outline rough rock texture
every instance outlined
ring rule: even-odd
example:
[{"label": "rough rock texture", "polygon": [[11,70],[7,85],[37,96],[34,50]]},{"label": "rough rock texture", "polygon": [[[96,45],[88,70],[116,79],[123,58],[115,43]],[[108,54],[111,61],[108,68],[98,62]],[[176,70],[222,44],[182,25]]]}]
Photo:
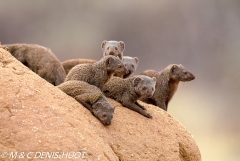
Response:
[{"label": "rough rock texture", "polygon": [[[7,158],[3,159],[1,154],[4,152],[8,153],[13,152],[23,153],[33,152],[30,159],[26,157],[14,159],[20,161],[29,160],[41,160],[33,158],[35,153],[40,152],[86,152],[83,159],[70,159],[64,158],[55,160],[83,160],[96,161],[98,160],[105,161],[109,160],[114,161],[131,161],[144,160],[155,161],[159,160],[164,161],[198,161],[202,159],[197,145],[189,132],[177,121],[164,111],[151,105],[144,104],[148,111],[153,117],[153,119],[148,119],[133,111],[121,106],[120,103],[110,99],[111,103],[116,106],[114,117],[110,126],[105,126],[97,119],[85,108],[75,100],[41,78],[19,62],[6,51],[0,48],[0,146],[0,160],[11,160],[7,154]],[[53,160],[44,158],[43,160]]]}]

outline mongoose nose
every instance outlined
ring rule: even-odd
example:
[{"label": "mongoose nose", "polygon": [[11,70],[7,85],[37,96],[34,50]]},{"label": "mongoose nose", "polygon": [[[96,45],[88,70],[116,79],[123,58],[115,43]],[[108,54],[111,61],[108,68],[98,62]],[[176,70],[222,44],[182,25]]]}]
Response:
[{"label": "mongoose nose", "polygon": [[147,98],[151,98],[153,95],[152,94],[148,94],[147,97]]},{"label": "mongoose nose", "polygon": [[112,51],[108,54],[110,55],[114,55],[114,52]]},{"label": "mongoose nose", "polygon": [[111,121],[108,121],[104,123],[107,127],[108,126],[111,124]]},{"label": "mongoose nose", "polygon": [[130,71],[126,70],[126,74],[129,74],[129,72]]}]

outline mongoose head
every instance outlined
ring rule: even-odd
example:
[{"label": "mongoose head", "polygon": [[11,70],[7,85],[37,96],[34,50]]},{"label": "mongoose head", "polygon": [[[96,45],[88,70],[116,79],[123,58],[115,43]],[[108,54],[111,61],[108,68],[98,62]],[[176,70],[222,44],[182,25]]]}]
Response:
[{"label": "mongoose head", "polygon": [[125,74],[124,77],[125,78],[129,77],[133,72],[135,72],[138,65],[139,59],[136,57],[134,57],[124,56],[122,62],[123,60],[123,63],[126,69],[128,74]]},{"label": "mongoose head", "polygon": [[156,79],[155,77],[151,78],[147,76],[141,75],[137,75],[139,76],[134,76],[133,82],[132,82],[136,93],[137,93],[139,97],[146,98],[151,98],[153,95],[155,91]]},{"label": "mongoose head", "polygon": [[92,109],[93,107],[93,111],[92,111],[94,116],[98,118],[104,125],[109,125],[111,124],[111,120],[112,120],[115,108],[116,107],[112,106],[110,102],[106,99],[105,98],[102,102],[101,100],[97,101],[94,105],[93,103]]},{"label": "mongoose head", "polygon": [[123,62],[117,57],[110,55],[108,56],[106,56],[102,59],[105,59],[105,65],[108,73],[114,73],[120,75],[125,75],[127,72],[126,68],[124,66]]},{"label": "mongoose head", "polygon": [[181,81],[185,82],[186,81],[190,81],[195,79],[195,76],[191,73],[183,66],[180,64],[181,65],[173,64],[172,66],[171,64],[170,75],[173,80]]},{"label": "mongoose head", "polygon": [[108,41],[104,40],[101,45],[101,47],[103,51],[103,56],[109,55],[113,55],[120,58],[122,60],[123,51],[125,50],[125,43],[122,41]]}]

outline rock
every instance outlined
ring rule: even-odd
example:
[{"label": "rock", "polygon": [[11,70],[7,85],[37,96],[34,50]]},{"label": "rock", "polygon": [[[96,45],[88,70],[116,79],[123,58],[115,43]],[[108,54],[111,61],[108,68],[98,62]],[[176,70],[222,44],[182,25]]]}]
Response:
[{"label": "rock", "polygon": [[[121,106],[121,104],[111,99],[109,99],[113,105],[117,105],[111,126],[103,126],[89,111],[76,101],[43,79],[23,65],[13,57],[5,50],[0,47],[0,148],[0,159],[11,160],[13,152],[16,152],[16,160],[22,161],[27,160],[40,160],[40,156],[46,160],[52,160],[56,157],[62,157],[62,160],[78,160],[75,158],[81,158],[80,160],[98,161],[96,160],[125,161],[147,160],[152,161],[162,160],[173,161],[201,161],[201,156],[198,147],[190,133],[176,120],[163,110],[154,106],[142,103],[153,117],[153,119],[148,119],[133,111]],[[47,151],[49,155],[45,155]]]}]

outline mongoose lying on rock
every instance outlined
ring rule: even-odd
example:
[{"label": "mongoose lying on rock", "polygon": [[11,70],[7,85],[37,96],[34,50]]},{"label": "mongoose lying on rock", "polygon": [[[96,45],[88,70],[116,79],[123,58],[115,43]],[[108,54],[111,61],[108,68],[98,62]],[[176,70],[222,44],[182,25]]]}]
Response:
[{"label": "mongoose lying on rock", "polygon": [[97,118],[105,125],[110,125],[112,120],[115,108],[111,104],[102,93],[99,88],[96,87],[85,82],[73,80],[72,81],[68,81],[63,83],[58,86],[57,87],[68,95],[74,98],[80,103],[84,106],[90,111],[91,111],[93,115]]},{"label": "mongoose lying on rock", "polygon": [[65,71],[61,64],[57,58],[51,51],[51,50],[42,46],[34,44],[9,44],[4,46],[8,47],[10,53],[18,60],[23,64],[29,68],[34,72],[44,79],[50,83],[54,85],[58,85],[62,83],[65,79],[66,75]]},{"label": "mongoose lying on rock", "polygon": [[101,45],[103,52],[103,56],[112,55],[113,55],[120,58],[122,61],[123,56],[123,52],[125,49],[125,43],[122,41],[108,41],[104,40]]},{"label": "mongoose lying on rock", "polygon": [[121,60],[117,57],[111,55],[103,57],[100,61],[99,61],[93,64],[80,64],[72,68],[67,75],[65,81],[73,80],[77,80],[84,81],[92,85],[94,85],[101,89],[102,89],[103,85],[114,75],[112,74],[117,74],[126,73],[126,70]]},{"label": "mongoose lying on rock", "polygon": [[195,76],[187,70],[180,64],[181,65],[174,64],[168,65],[165,69],[160,72],[159,72],[152,70],[147,70],[141,73],[143,75],[145,75],[151,77],[156,77],[157,80],[155,93],[154,94],[152,98],[141,98],[140,100],[144,101],[144,102],[152,104],[157,106],[167,111],[169,101],[171,100],[173,96],[177,89],[179,82],[181,81],[185,82],[186,81],[190,81],[195,79]]},{"label": "mongoose lying on rock", "polygon": [[86,63],[92,64],[96,62],[97,62],[97,60],[85,59],[69,59],[71,60],[67,60],[61,63],[63,67],[65,70],[66,74],[68,74],[71,69],[75,66],[79,64],[88,64]]},{"label": "mongoose lying on rock", "polygon": [[[135,72],[138,65],[139,59],[137,57],[123,56],[123,60],[122,61],[127,71],[126,72],[124,75],[120,74],[114,76],[117,76],[122,78],[126,78],[128,77],[133,73]],[[86,63],[92,64],[96,62],[97,62],[97,60],[85,59],[69,59],[71,60],[67,60],[63,62],[62,61],[62,65],[65,70],[66,74],[68,74],[71,69],[75,66],[79,64],[88,64]]]},{"label": "mongoose lying on rock", "polygon": [[151,78],[147,76],[139,75],[137,76],[136,76],[124,79],[118,77],[114,77],[109,80],[104,86],[102,91],[103,91],[106,96],[114,99],[119,102],[124,106],[145,116],[145,117],[152,118],[152,116],[146,112],[146,108],[139,104],[137,101],[140,97],[148,97],[146,98],[152,97],[155,90],[156,80],[156,78]]}]

